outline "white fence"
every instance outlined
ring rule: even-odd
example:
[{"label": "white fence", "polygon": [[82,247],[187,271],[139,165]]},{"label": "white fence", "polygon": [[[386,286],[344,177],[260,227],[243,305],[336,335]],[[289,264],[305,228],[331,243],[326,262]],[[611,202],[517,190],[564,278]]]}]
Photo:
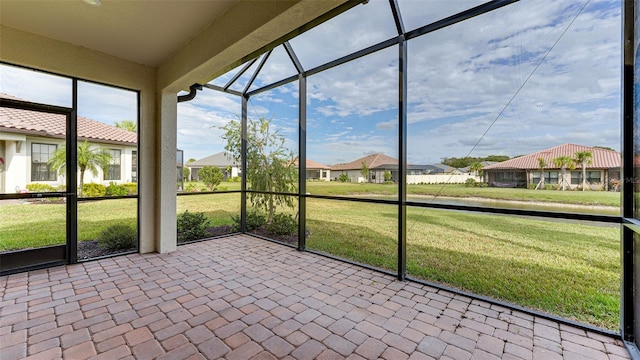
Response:
[{"label": "white fence", "polygon": [[483,181],[481,177],[468,174],[433,174],[431,175],[407,175],[407,184],[439,184],[446,183],[459,184],[463,184],[468,179],[473,179],[479,182]]}]

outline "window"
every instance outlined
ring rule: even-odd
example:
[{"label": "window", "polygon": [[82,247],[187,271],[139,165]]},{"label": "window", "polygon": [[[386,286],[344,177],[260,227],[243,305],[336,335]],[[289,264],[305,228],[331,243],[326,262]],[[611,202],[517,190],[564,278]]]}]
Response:
[{"label": "window", "polygon": [[[587,183],[592,184],[597,184],[601,183],[601,172],[599,171],[586,171],[586,177]],[[582,184],[582,171],[572,171],[571,174],[571,184],[577,185]]]},{"label": "window", "polygon": [[33,143],[31,150],[31,181],[56,181],[57,177],[56,171],[48,164],[49,159],[52,157],[57,148],[57,145],[47,144],[41,144]]},{"label": "window", "polygon": [[104,151],[109,154],[111,158],[108,165],[104,170],[104,180],[121,180],[121,150],[115,149],[109,149]]},{"label": "window", "polygon": [[137,182],[137,151],[133,150],[135,151],[132,151],[132,157],[131,176],[131,181],[133,182]]},{"label": "window", "polygon": [[[558,171],[545,171],[544,174],[544,183],[547,184],[558,184]],[[532,183],[534,184],[538,184],[540,180],[540,173],[539,171],[535,171],[533,172],[533,176]]]}]

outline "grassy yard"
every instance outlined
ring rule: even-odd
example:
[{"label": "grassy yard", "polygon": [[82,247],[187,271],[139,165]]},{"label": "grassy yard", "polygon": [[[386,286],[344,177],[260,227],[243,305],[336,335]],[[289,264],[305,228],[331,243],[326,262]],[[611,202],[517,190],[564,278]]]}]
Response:
[{"label": "grassy yard", "polygon": [[[450,285],[461,289],[617,331],[619,320],[619,288],[620,284],[619,227],[594,224],[583,224],[509,216],[479,214],[411,207],[407,211],[407,267],[409,275]],[[313,199],[307,199],[308,248],[395,271],[397,262],[397,208],[389,205]],[[1,205],[0,238],[0,251],[65,243],[65,205],[58,204]],[[112,224],[123,223],[136,227],[136,198],[83,202],[78,204],[78,232],[80,241],[95,239],[104,228]],[[615,204],[620,194],[604,192],[537,191],[521,189],[480,189],[448,185],[441,191],[449,196],[468,196],[482,192],[487,196],[524,200],[531,197],[536,201],[546,198],[576,203]],[[240,193],[178,196],[177,211],[204,212],[214,226],[232,224],[231,216],[240,214]],[[308,183],[308,189],[311,194],[349,195],[371,193],[380,194],[397,188],[391,185],[324,183]],[[412,193],[437,193],[441,187],[436,185],[417,185],[408,187]]]},{"label": "grassy yard", "polygon": [[[619,227],[589,225],[505,216],[472,214],[448,211],[410,208],[408,212],[407,251],[407,267],[409,275],[446,284],[461,289],[617,331],[619,322],[620,261],[619,256]],[[397,210],[391,206],[321,200],[309,200],[307,212],[310,235],[307,241],[308,248],[395,271],[397,259]]]}]

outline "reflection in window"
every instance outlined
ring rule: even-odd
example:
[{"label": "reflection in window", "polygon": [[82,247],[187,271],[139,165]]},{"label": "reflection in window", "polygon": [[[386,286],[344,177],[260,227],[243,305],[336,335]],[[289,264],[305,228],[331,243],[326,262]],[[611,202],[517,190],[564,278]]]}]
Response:
[{"label": "reflection in window", "polygon": [[121,150],[117,149],[109,149],[104,151],[109,155],[109,162],[108,166],[104,170],[104,180],[121,180]]},{"label": "reflection in window", "polygon": [[31,152],[32,156],[31,163],[31,181],[56,181],[57,177],[56,171],[48,162],[52,157],[57,148],[57,145],[49,144],[43,144],[33,143]]}]

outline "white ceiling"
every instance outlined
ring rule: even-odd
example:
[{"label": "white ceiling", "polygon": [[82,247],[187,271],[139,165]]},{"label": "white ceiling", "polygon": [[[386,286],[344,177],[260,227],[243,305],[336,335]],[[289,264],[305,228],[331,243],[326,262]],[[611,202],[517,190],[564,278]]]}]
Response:
[{"label": "white ceiling", "polygon": [[84,47],[137,63],[156,67],[163,63],[204,29],[229,10],[238,0],[102,0],[101,6],[91,6],[80,0],[0,0],[0,24],[13,28]]}]

